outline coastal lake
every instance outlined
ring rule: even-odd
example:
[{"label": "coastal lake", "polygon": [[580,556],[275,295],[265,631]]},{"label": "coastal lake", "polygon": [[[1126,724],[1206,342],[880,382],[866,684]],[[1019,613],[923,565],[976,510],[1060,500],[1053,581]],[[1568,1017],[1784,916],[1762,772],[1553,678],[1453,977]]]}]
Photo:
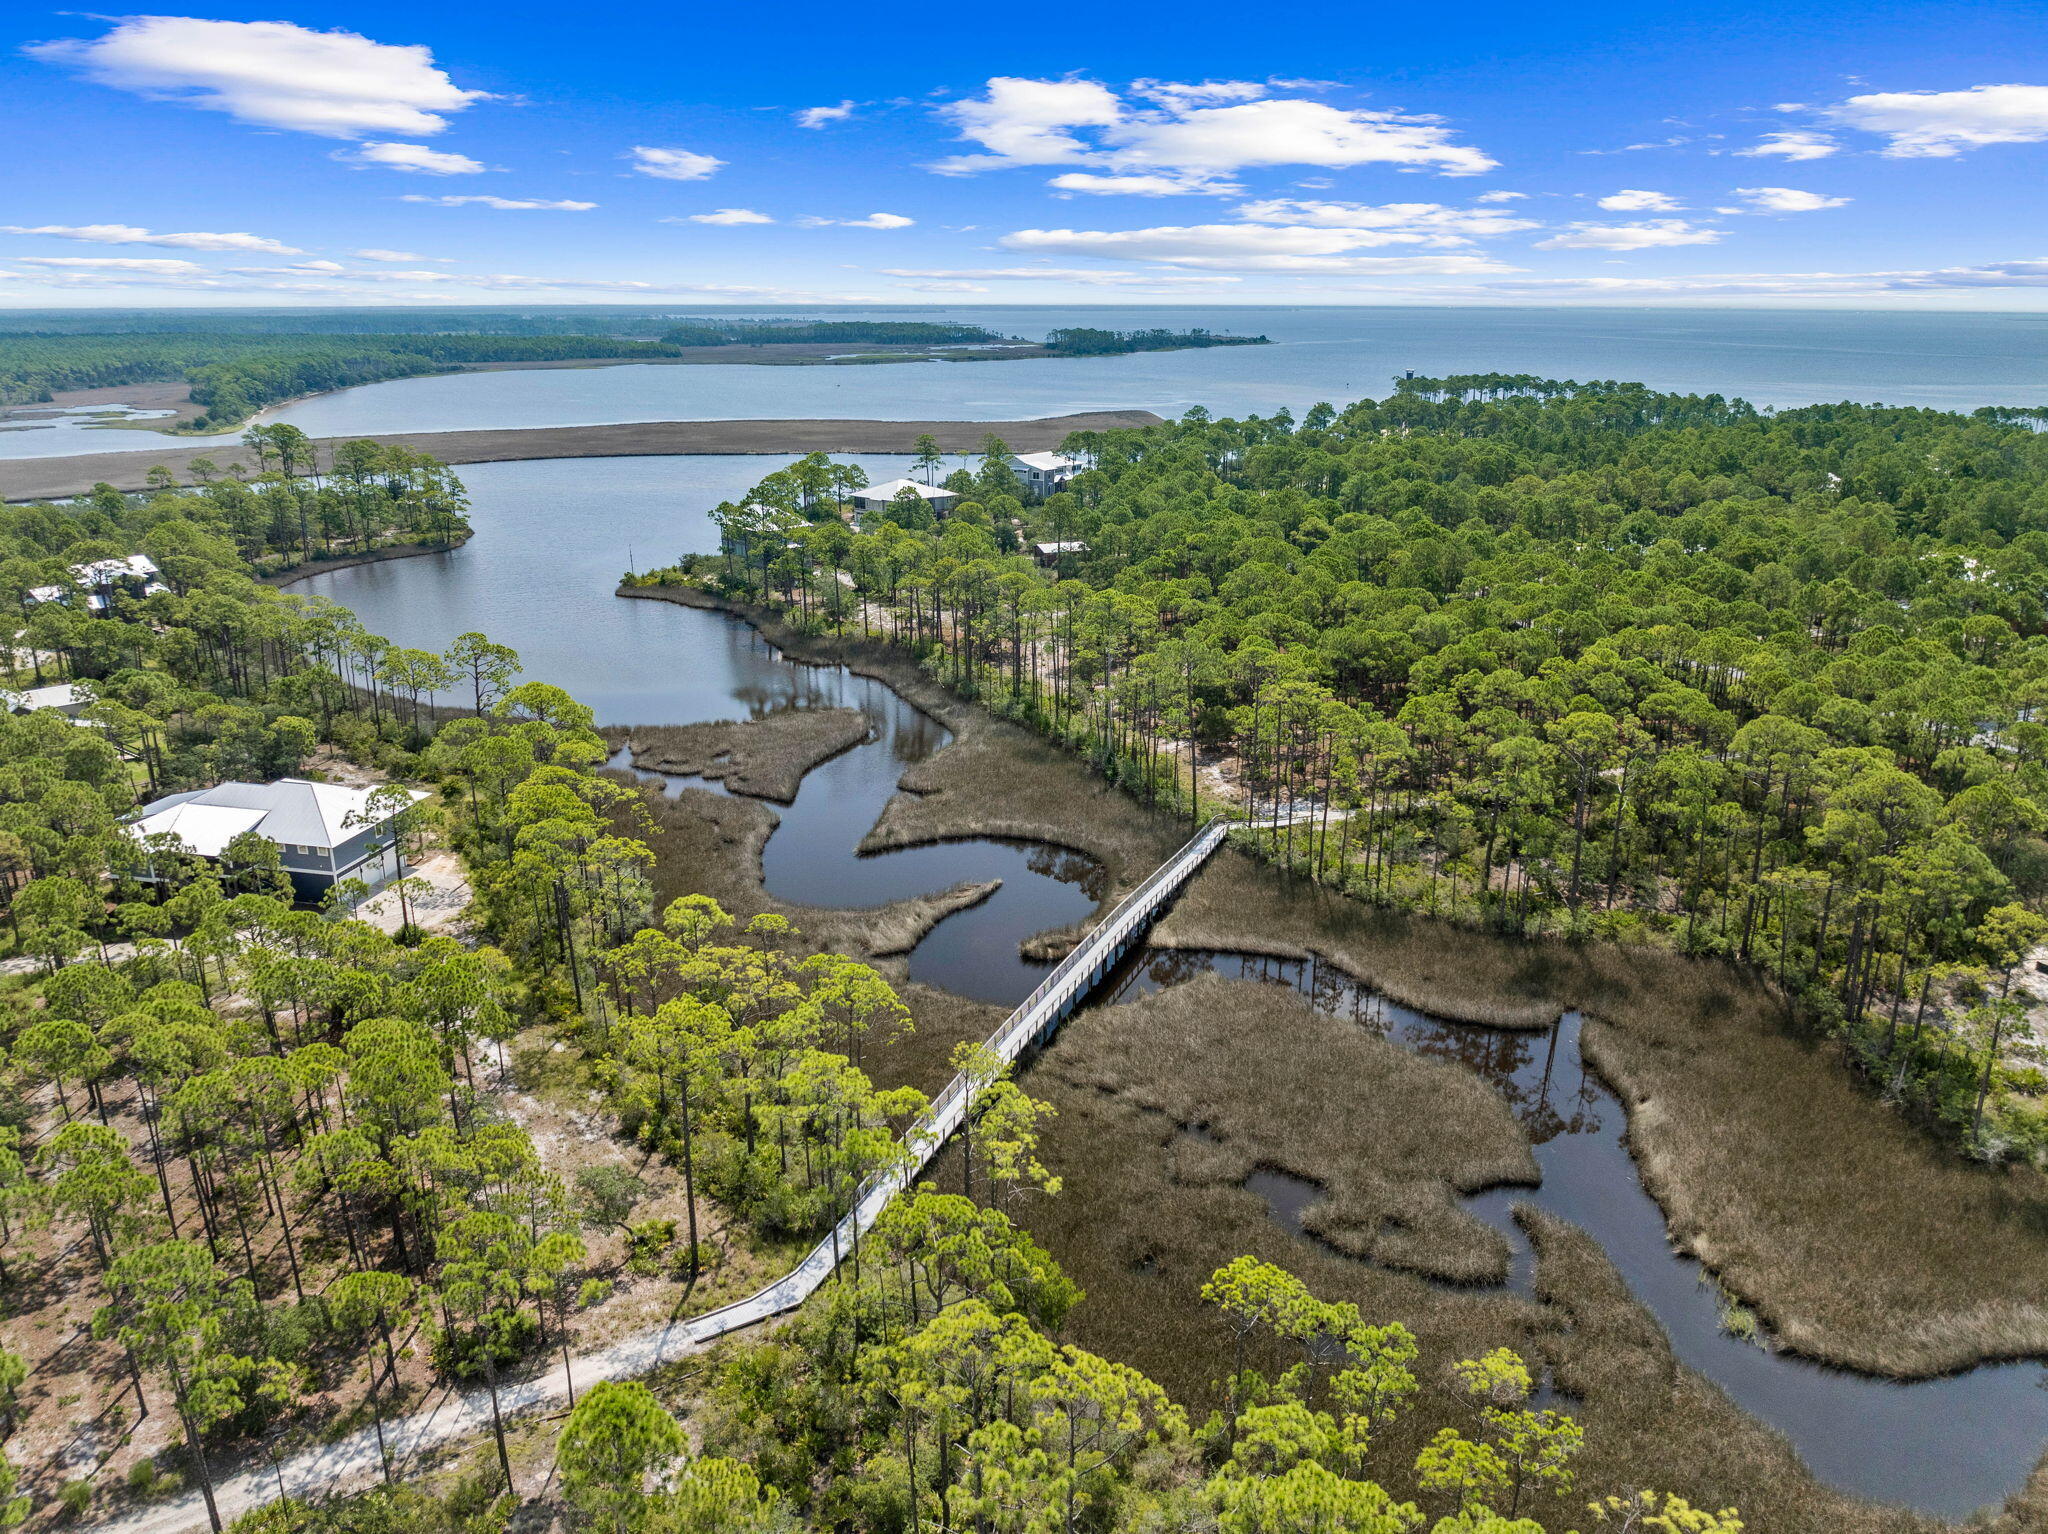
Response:
[{"label": "coastal lake", "polygon": [[[1003,420],[1103,409],[1145,408],[1173,417],[1196,405],[1234,417],[1386,395],[1398,375],[1503,372],[1564,379],[1639,381],[1662,390],[1733,395],[1774,407],[1847,400],[1965,410],[1988,404],[2048,405],[2048,315],[1916,312],[1475,308],[937,308],[869,315],[847,310],[827,317],[952,320],[1038,340],[1054,327],[1165,328],[1268,335],[1272,345],[1094,357],[810,366],[715,364],[594,366],[449,374],[367,385],[278,407],[262,419],[296,425],[314,437],[673,420],[814,418]],[[147,431],[95,429],[86,414],[14,419],[0,434],[0,459],[146,449],[168,439]]]},{"label": "coastal lake", "polygon": [[[346,604],[393,642],[437,649],[473,628],[519,650],[528,678],[557,682],[594,707],[601,723],[636,724],[755,717],[783,708],[857,706],[874,722],[868,741],[808,774],[763,854],[770,891],[794,902],[854,907],[941,889],[962,880],[1003,879],[992,900],[942,921],[909,958],[912,977],[985,1001],[1018,1001],[1044,971],[1017,955],[1022,939],[1086,915],[1100,894],[1099,873],[1085,858],[984,838],[857,858],[853,853],[905,766],[943,745],[947,732],[881,684],[834,667],[794,665],[746,626],[719,613],[610,596],[620,574],[717,546],[708,512],[785,459],[705,456],[531,462],[466,466],[477,536],[450,553],[333,571],[291,588]],[[1230,955],[1144,954],[1124,974],[1121,994],[1136,995],[1206,969],[1293,986],[1320,1007],[1475,1071],[1505,1095],[1537,1145],[1541,1187],[1482,1192],[1465,1207],[1505,1231],[1513,1204],[1531,1201],[1587,1228],[1667,1332],[1681,1358],[1787,1436],[1824,1481],[1857,1493],[1954,1517],[2002,1500],[2021,1485],[2048,1441],[2048,1373],[2036,1362],[1991,1365],[1942,1379],[1902,1385],[1825,1368],[1728,1335],[1718,1294],[1694,1263],[1671,1252],[1661,1214],[1642,1187],[1624,1143],[1624,1109],[1579,1059],[1575,1018],[1542,1033],[1502,1033],[1395,1008],[1335,971]],[[1299,1239],[1314,1185],[1255,1188]],[[902,472],[903,458],[859,458],[875,480]],[[781,380],[823,370],[751,369]],[[1510,1284],[1527,1284],[1527,1260],[1519,1255]],[[604,375],[496,374],[482,379]]]},{"label": "coastal lake", "polygon": [[1037,340],[1054,327],[1162,328],[1268,335],[1271,345],[1065,359],[900,363],[864,366],[636,365],[446,375],[371,385],[288,405],[264,416],[321,436],[680,419],[1015,419],[1098,409],[1145,408],[1173,417],[1196,405],[1233,417],[1385,395],[1399,374],[1520,373],[1558,379],[1639,381],[1662,390],[1733,395],[1773,407],[1845,400],[1968,410],[1984,404],[2048,404],[2048,315],[1668,310],[1329,308],[1201,308],[1079,310],[950,308],[874,317],[955,320]]}]

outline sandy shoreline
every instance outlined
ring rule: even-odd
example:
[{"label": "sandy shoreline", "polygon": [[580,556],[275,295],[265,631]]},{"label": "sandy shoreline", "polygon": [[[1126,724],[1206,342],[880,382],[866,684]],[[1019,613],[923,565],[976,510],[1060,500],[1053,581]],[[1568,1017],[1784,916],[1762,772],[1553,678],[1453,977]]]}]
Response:
[{"label": "sandy shoreline", "polygon": [[[1053,450],[1070,432],[1145,427],[1162,419],[1146,410],[1118,410],[1021,420],[977,421],[883,421],[854,419],[669,421],[555,427],[379,434],[373,440],[431,454],[448,464],[586,457],[734,454],[909,453],[920,434],[931,434],[948,453],[973,452],[990,432],[1002,437],[1014,452]],[[224,471],[236,463],[254,473],[254,457],[234,439],[171,441],[156,449],[0,460],[0,501],[19,501],[80,496],[102,481],[124,491],[144,490],[149,469],[162,465],[183,481],[193,458],[207,458]],[[316,439],[324,462],[340,438]]]}]

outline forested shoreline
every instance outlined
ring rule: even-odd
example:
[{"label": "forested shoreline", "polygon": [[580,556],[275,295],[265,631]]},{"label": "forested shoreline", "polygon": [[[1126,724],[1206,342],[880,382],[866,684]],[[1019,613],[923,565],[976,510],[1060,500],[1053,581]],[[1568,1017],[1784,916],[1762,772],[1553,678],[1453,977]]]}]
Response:
[{"label": "forested shoreline", "polygon": [[47,402],[56,392],[179,379],[190,382],[192,398],[204,411],[193,428],[216,431],[237,425],[264,407],[303,395],[491,362],[535,362],[673,357],[677,349],[664,343],[589,336],[507,336],[456,334],[333,336],[300,335],[172,334],[0,334],[0,405]]},{"label": "forested shoreline", "polygon": [[[1312,814],[1266,840],[1275,862],[1370,901],[1524,933],[1665,943],[1766,971],[1891,1094],[1985,1156],[2048,1156],[2048,1115],[2018,970],[2048,928],[2043,702],[2048,702],[2048,443],[2023,417],[1842,405],[1763,413],[1738,400],[1489,375],[1403,381],[1389,399],[1240,422],[1207,418],[1071,442],[1093,465],[1043,505],[1025,506],[999,445],[947,482],[964,500],[942,523],[906,500],[853,531],[837,516],[833,476],[800,463],[721,512],[727,551],[666,575],[773,602],[813,629],[878,631],[915,648],[941,679],[1071,744],[1144,798],[1202,814],[1224,801]],[[1064,547],[1034,561],[1024,542]]]}]

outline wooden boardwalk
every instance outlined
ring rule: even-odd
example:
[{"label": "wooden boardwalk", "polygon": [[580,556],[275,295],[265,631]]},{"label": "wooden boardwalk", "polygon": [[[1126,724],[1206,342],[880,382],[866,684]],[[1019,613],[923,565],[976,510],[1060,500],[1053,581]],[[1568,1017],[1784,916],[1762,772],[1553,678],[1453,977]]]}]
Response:
[{"label": "wooden boardwalk", "polygon": [[[964,1120],[975,1087],[957,1075],[903,1136],[909,1153],[897,1167],[862,1184],[852,1208],[794,1269],[750,1296],[700,1316],[659,1326],[573,1360],[574,1387],[642,1374],[726,1336],[796,1308],[820,1288],[898,1193],[909,1187]],[[415,1474],[423,1455],[490,1431],[491,1401],[485,1390],[448,1390],[427,1410],[383,1424],[381,1444],[374,1427],[278,1462],[240,1471],[216,1482],[215,1499],[224,1523],[283,1494],[313,1500],[364,1487],[381,1475],[386,1452],[396,1473]],[[1199,832],[1098,922],[986,1042],[1006,1064],[1052,1033],[1142,936],[1165,906],[1241,822],[1217,821]],[[203,1499],[195,1492],[95,1525],[111,1534],[181,1534],[208,1524]],[[572,1379],[560,1365],[537,1376],[498,1388],[498,1410],[507,1417],[566,1402]]]}]

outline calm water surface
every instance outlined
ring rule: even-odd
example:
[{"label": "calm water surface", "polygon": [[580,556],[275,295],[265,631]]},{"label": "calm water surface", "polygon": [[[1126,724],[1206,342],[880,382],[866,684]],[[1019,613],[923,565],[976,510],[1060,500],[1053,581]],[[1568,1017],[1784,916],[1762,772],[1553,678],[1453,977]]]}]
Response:
[{"label": "calm water surface", "polygon": [[[947,732],[880,684],[833,667],[795,665],[742,624],[712,612],[608,596],[628,562],[642,569],[717,543],[705,511],[783,461],[751,456],[584,460],[469,466],[477,537],[451,553],[332,572],[292,588],[342,601],[393,642],[441,649],[459,632],[478,628],[521,652],[528,676],[565,685],[610,724],[670,723],[757,716],[785,708],[857,706],[874,722],[869,740],[809,773],[764,853],[769,889],[790,902],[856,907],[995,877],[1004,881],[995,898],[941,922],[910,957],[912,976],[988,1002],[1019,1001],[1044,971],[1016,953],[1024,937],[1082,918],[1101,895],[1101,871],[1086,858],[987,838],[861,858],[853,854],[905,768],[945,743]],[[1320,1005],[1415,1049],[1473,1069],[1504,1094],[1536,1145],[1541,1187],[1483,1192],[1464,1206],[1508,1236],[1515,1254],[1510,1283],[1527,1290],[1531,1258],[1509,1210],[1526,1199],[1588,1229],[1668,1333],[1679,1356],[1788,1436],[1821,1478],[1850,1491],[1954,1516],[2003,1499],[2021,1484],[2048,1441],[2048,1394],[2039,1364],[1992,1365],[1950,1378],[1901,1386],[1826,1369],[1724,1335],[1718,1297],[1695,1264],[1672,1254],[1661,1213],[1643,1190],[1623,1143],[1625,1112],[1579,1057],[1576,1017],[1538,1034],[1451,1024],[1390,1004],[1331,969],[1228,955],[1147,954],[1124,986],[1130,994],[1210,970],[1291,984]],[[1318,1185],[1277,1174],[1256,1189],[1297,1234]],[[901,472],[904,459],[862,459],[875,479]]]},{"label": "calm water surface", "polygon": [[392,381],[289,405],[269,415],[316,436],[675,419],[869,418],[1005,419],[1105,408],[1146,408],[1173,416],[1195,404],[1232,416],[1384,395],[1392,378],[1408,368],[1427,374],[1499,371],[1561,378],[1636,380],[1670,391],[1731,394],[1778,406],[1846,399],[1947,408],[2048,403],[2048,316],[1831,312],[1337,308],[1261,309],[1202,308],[1115,310],[933,310],[931,318],[955,319],[1033,338],[1058,325],[1194,327],[1270,336],[1274,345],[1096,358],[812,367],[706,364],[490,372]]},{"label": "calm water surface", "polygon": [[[707,508],[740,493],[787,458],[707,457],[554,461],[465,467],[478,536],[445,554],[332,571],[291,588],[349,605],[370,629],[400,644],[442,650],[459,633],[477,629],[518,650],[527,676],[563,686],[594,709],[601,724],[632,725],[759,717],[782,709],[854,707],[872,721],[870,740],[808,773],[763,852],[768,890],[797,904],[858,908],[941,891],[963,882],[1003,881],[990,899],[944,919],[911,955],[910,976],[978,1000],[1016,1003],[1046,972],[1017,953],[1024,938],[1086,918],[1101,894],[1101,869],[1090,860],[1036,845],[977,838],[856,858],[854,851],[895,791],[901,772],[951,739],[948,731],[879,682],[837,667],[794,664],[747,626],[712,612],[609,595],[629,563],[643,569],[718,546]],[[859,459],[875,481],[903,474],[908,458]],[[720,785],[692,778],[671,784],[721,790]]]}]

